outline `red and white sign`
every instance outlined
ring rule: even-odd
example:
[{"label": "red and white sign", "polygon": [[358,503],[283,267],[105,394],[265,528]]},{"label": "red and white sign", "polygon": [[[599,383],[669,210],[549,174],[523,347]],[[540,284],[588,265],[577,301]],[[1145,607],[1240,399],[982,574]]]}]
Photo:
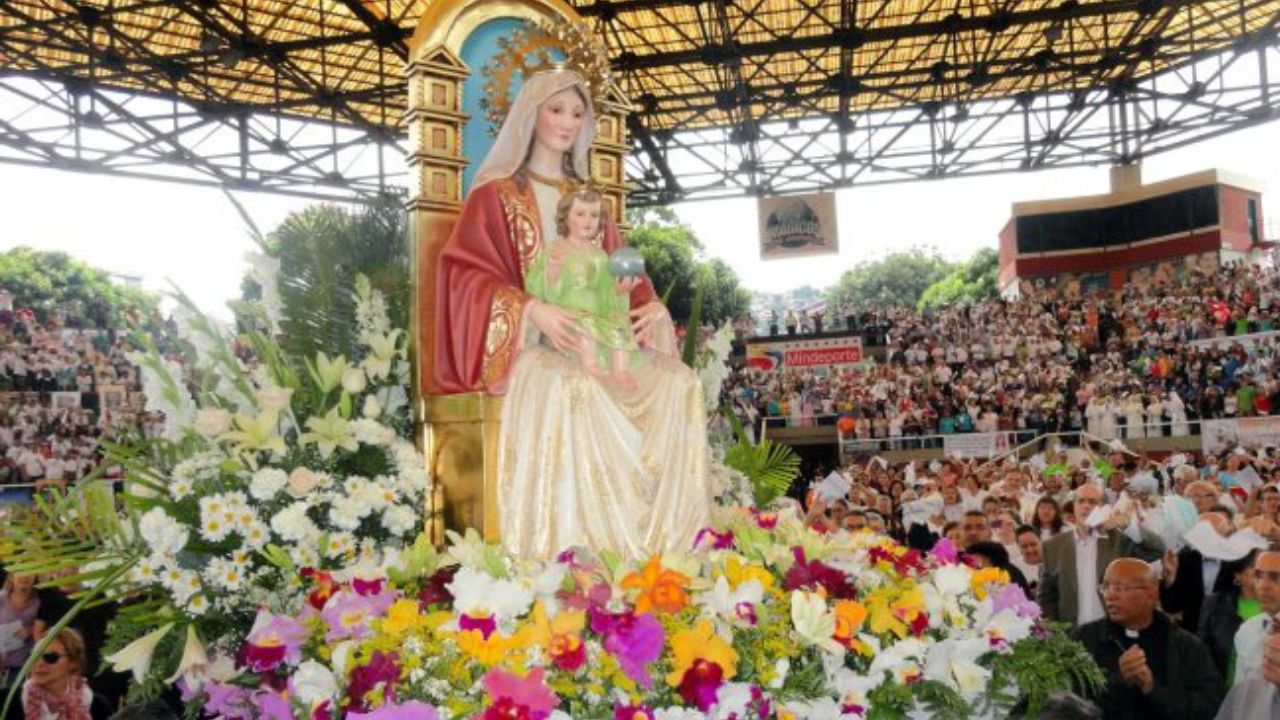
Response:
[{"label": "red and white sign", "polygon": [[792,368],[833,368],[853,366],[862,362],[863,355],[860,337],[845,337],[808,340],[795,340],[760,342],[749,342],[747,346],[747,365],[765,370]]}]

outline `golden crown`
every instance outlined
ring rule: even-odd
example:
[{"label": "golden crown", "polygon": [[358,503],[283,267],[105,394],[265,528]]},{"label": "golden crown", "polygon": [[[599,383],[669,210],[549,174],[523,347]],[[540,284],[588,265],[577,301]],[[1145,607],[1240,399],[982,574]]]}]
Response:
[{"label": "golden crown", "polygon": [[[517,72],[524,81],[537,73],[552,70],[574,70],[582,77],[593,104],[598,107],[612,82],[608,57],[586,27],[574,22],[542,20],[535,22],[525,21],[511,36],[498,39],[499,50],[483,69],[486,80],[480,104],[489,120],[491,133],[496,135],[505,120],[514,99],[511,91]],[[557,52],[563,59],[555,59]]]}]

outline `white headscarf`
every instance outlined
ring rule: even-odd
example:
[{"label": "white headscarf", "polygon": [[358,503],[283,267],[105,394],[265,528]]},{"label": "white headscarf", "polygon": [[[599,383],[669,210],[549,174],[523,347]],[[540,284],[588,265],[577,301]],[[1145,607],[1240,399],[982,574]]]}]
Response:
[{"label": "white headscarf", "polygon": [[573,171],[579,179],[588,180],[588,154],[595,135],[594,113],[589,93],[581,76],[573,70],[556,70],[537,73],[524,82],[493,144],[475,176],[472,187],[478,187],[487,182],[512,176],[522,167],[529,153],[539,108],[550,97],[567,88],[578,87],[585,105],[582,127],[570,152]]}]

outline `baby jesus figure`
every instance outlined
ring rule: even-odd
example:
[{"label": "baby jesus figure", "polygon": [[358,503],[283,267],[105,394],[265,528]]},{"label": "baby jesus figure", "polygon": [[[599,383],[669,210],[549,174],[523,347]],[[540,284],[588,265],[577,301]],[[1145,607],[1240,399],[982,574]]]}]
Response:
[{"label": "baby jesus figure", "polygon": [[607,377],[624,389],[635,389],[636,382],[630,371],[631,365],[639,356],[639,348],[629,320],[629,295],[621,289],[609,266],[609,258],[600,246],[602,202],[596,191],[584,187],[567,193],[557,205],[556,224],[559,240],[543,247],[526,274],[526,290],[533,296],[580,314],[578,338],[573,349],[585,370],[597,377]]}]

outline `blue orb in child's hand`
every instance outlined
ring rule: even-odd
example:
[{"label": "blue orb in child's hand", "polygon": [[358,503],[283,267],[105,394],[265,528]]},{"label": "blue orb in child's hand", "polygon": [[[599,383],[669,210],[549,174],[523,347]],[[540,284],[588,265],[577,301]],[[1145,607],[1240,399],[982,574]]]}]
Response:
[{"label": "blue orb in child's hand", "polygon": [[633,278],[645,273],[645,261],[643,256],[637,249],[624,245],[613,252],[609,260],[609,269],[616,278]]}]

